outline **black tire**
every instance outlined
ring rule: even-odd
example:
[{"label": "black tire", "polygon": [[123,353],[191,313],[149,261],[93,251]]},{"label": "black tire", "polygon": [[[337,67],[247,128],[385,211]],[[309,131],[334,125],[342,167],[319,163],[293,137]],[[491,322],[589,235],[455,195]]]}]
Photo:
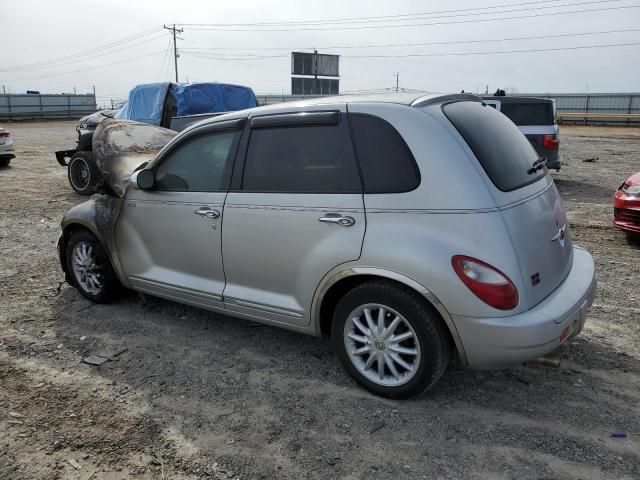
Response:
[{"label": "black tire", "polygon": [[[343,366],[355,381],[374,394],[393,399],[405,399],[416,395],[432,387],[442,376],[447,368],[450,356],[450,342],[445,327],[438,314],[418,294],[389,282],[381,281],[371,281],[354,288],[342,298],[335,309],[332,327],[332,344]],[[405,383],[395,386],[382,385],[371,380],[358,370],[350,358],[345,345],[345,324],[356,309],[367,304],[381,304],[394,310],[403,317],[413,330],[419,344],[420,360],[415,362],[417,367],[413,376]]]},{"label": "black tire", "polygon": [[[116,275],[113,269],[109,259],[102,245],[92,233],[82,230],[72,234],[65,247],[66,263],[68,274],[73,286],[86,298],[91,301],[97,303],[106,303],[118,297],[122,294],[123,288]],[[91,248],[93,262],[88,272],[97,275],[102,287],[98,290],[92,290],[90,286],[86,286],[87,282],[86,277],[80,277],[78,272],[74,267],[74,258],[76,247],[82,248],[82,244]]]},{"label": "black tire", "polygon": [[7,167],[10,163],[11,158],[3,158],[5,159],[0,159],[0,167]]},{"label": "black tire", "polygon": [[83,151],[75,153],[71,158],[68,165],[68,179],[71,186],[76,193],[87,196],[94,194],[102,182],[102,176],[94,160],[92,152]]}]

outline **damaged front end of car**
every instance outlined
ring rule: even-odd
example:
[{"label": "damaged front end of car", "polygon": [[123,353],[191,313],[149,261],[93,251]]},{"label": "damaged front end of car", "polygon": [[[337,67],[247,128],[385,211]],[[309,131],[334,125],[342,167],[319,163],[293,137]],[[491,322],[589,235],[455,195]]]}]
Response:
[{"label": "damaged front end of car", "polygon": [[63,218],[61,224],[62,231],[58,241],[58,252],[62,268],[65,273],[66,281],[70,283],[70,275],[67,267],[66,244],[72,234],[79,230],[89,231],[101,242],[109,256],[113,268],[124,285],[126,280],[120,269],[120,264],[117,258],[114,235],[115,223],[119,215],[123,200],[132,174],[146,165],[177,133],[157,126],[129,120],[107,119],[99,124],[93,134],[92,145],[95,163],[102,177],[98,190],[100,194],[70,209]]}]

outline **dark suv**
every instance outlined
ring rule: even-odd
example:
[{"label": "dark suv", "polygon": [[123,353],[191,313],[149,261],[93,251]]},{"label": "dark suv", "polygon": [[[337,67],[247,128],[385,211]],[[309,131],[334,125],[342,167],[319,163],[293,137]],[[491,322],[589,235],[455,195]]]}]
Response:
[{"label": "dark suv", "polygon": [[495,108],[506,116],[514,123],[533,145],[539,155],[546,158],[546,165],[548,169],[560,170],[561,164],[559,153],[559,131],[556,119],[556,113],[555,102],[550,99],[530,97],[483,96],[484,103]]}]

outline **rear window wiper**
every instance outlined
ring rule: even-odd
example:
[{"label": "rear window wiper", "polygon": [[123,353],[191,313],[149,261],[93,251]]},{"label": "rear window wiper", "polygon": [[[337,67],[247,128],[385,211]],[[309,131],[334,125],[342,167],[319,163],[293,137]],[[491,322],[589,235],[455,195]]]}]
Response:
[{"label": "rear window wiper", "polygon": [[543,157],[538,158],[527,171],[528,174],[533,174],[540,170],[544,168],[546,163],[546,156],[541,156]]}]

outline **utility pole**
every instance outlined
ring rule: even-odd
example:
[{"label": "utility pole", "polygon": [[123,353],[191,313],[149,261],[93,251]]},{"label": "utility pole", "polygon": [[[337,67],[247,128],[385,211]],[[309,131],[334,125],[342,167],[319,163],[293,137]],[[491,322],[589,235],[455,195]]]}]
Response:
[{"label": "utility pole", "polygon": [[319,94],[318,81],[317,82],[318,76],[318,53],[316,49],[314,47],[314,84],[313,88],[314,94]]},{"label": "utility pole", "polygon": [[177,29],[175,24],[173,24],[173,27],[168,27],[164,24],[162,28],[172,31],[173,36],[174,52],[175,77],[176,84],[178,81],[178,65],[177,60],[178,56],[177,49],[176,36],[176,32],[183,33],[184,29]]},{"label": "utility pole", "polygon": [[398,92],[399,90],[399,72],[397,72],[397,73],[392,76],[395,76],[396,78],[396,84],[395,91]]}]

